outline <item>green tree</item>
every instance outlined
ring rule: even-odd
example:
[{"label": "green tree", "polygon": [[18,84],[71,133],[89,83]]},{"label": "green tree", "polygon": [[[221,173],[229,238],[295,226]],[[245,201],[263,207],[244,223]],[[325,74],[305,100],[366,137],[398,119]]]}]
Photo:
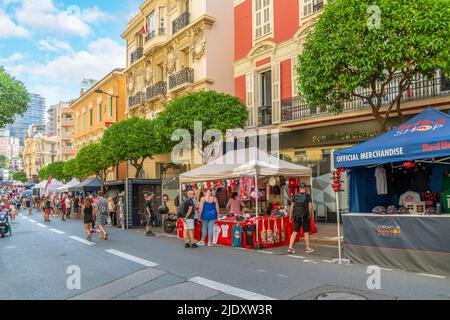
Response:
[{"label": "green tree", "polygon": [[103,147],[103,151],[109,158],[113,159],[113,163],[119,163],[123,161],[130,161],[131,165],[136,169],[136,178],[140,176],[145,159],[151,159],[156,155],[162,152],[162,145],[157,130],[155,121],[134,117],[127,120],[119,122],[113,125],[106,130],[101,141]]},{"label": "green tree", "polygon": [[85,78],[81,83],[81,85],[84,90],[88,90],[95,85],[98,81],[94,79],[89,78]]},{"label": "green tree", "polygon": [[73,168],[75,168],[75,172],[78,173],[78,177],[83,178],[88,177],[92,175],[97,175],[101,180],[106,180],[108,173],[112,172],[115,162],[109,153],[105,152],[104,146],[99,143],[92,143],[80,149],[77,155]]},{"label": "green tree", "polygon": [[[391,112],[396,112],[402,120],[403,116],[400,107],[401,97],[408,90],[416,76],[421,75],[427,77],[433,76],[437,69],[449,70],[450,62],[450,30],[449,26],[450,2],[446,0],[338,0],[327,5],[319,19],[308,36],[297,66],[299,89],[305,101],[312,107],[325,106],[332,112],[339,113],[343,111],[343,103],[349,99],[355,99],[369,105],[382,130],[386,130],[386,123]],[[388,90],[398,92],[386,105],[383,101],[387,96]],[[385,115],[382,109],[383,104],[387,107]]]},{"label": "green tree", "polygon": [[13,123],[15,119],[16,115],[23,115],[27,109],[30,99],[30,97],[26,89],[22,83],[11,76],[5,72],[4,68],[0,65],[0,128],[4,127],[7,124]]},{"label": "green tree", "polygon": [[75,158],[67,161],[66,160],[64,167],[63,172],[65,176],[80,178],[84,179],[85,178],[88,176],[84,176],[80,169],[80,167],[78,163],[78,159],[80,158]]},{"label": "green tree", "polygon": [[13,180],[22,182],[24,183],[28,181],[26,174],[23,172],[15,172],[12,177],[13,179]]},{"label": "green tree", "polygon": [[0,155],[0,167],[3,168],[7,168],[9,163],[8,162],[8,158],[4,155]]},{"label": "green tree", "polygon": [[[184,95],[176,98],[169,102],[163,111],[156,120],[158,129],[157,131],[163,144],[164,151],[167,152],[179,141],[172,141],[172,135],[176,129],[186,129],[194,138],[194,122],[201,122],[203,131],[211,129],[216,129],[225,134],[228,129],[243,128],[248,118],[248,110],[238,98],[230,95],[213,91],[201,91]],[[192,145],[202,151],[204,146],[196,146]],[[211,142],[207,140],[205,143]]]},{"label": "green tree", "polygon": [[39,169],[38,176],[40,180],[44,180],[48,179],[48,178],[50,174],[48,169],[48,165],[43,166],[40,170]]}]

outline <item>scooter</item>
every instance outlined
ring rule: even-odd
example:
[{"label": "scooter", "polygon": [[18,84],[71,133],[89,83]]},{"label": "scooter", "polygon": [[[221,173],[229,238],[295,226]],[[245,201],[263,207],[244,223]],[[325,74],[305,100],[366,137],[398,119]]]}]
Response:
[{"label": "scooter", "polygon": [[7,235],[9,234],[10,236],[12,235],[12,231],[11,226],[9,220],[9,212],[5,210],[1,212],[0,213],[0,237],[3,238]]}]

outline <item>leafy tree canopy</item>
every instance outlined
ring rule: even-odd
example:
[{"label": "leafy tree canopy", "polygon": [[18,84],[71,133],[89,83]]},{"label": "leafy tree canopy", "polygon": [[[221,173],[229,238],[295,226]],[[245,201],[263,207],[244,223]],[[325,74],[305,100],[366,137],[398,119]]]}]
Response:
[{"label": "leafy tree canopy", "polygon": [[[373,114],[384,130],[391,110],[396,106],[397,113],[402,116],[400,108],[400,97],[407,91],[416,75],[432,76],[438,68],[448,72],[450,65],[450,30],[449,26],[450,2],[446,0],[337,0],[336,2],[328,4],[307,39],[302,53],[299,57],[298,72],[299,89],[309,106],[327,106],[330,111],[338,113],[343,112],[343,101],[351,98],[360,99],[371,107]],[[388,106],[387,116],[383,116],[380,110],[383,104],[382,98],[389,89],[398,91],[398,95],[393,97]],[[367,88],[367,94],[361,94],[358,88]]]},{"label": "leafy tree canopy", "polygon": [[92,175],[96,175],[105,181],[106,175],[110,172],[110,168],[116,163],[114,161],[106,151],[103,145],[99,143],[92,143],[80,149],[75,160],[69,164],[69,172],[74,169],[75,176],[80,178],[84,178],[88,177]]},{"label": "leafy tree canopy", "polygon": [[13,180],[22,182],[23,183],[27,182],[28,180],[26,174],[23,172],[15,172],[12,177],[13,179]]},{"label": "leafy tree canopy", "polygon": [[26,89],[22,83],[11,76],[0,66],[0,129],[6,125],[14,122],[16,115],[23,115],[27,109],[30,101],[30,97]]}]

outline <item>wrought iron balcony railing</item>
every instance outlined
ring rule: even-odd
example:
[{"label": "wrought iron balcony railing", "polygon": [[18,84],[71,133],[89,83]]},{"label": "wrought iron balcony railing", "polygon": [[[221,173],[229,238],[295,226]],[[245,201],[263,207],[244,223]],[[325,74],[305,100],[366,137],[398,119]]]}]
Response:
[{"label": "wrought iron balcony railing", "polygon": [[150,40],[155,37],[156,33],[154,29],[153,31],[150,32],[145,36],[145,40],[146,42]]},{"label": "wrought iron balcony railing", "polygon": [[313,12],[317,12],[321,10],[323,8],[324,4],[323,0],[317,0],[313,2]]},{"label": "wrought iron balcony railing", "polygon": [[[441,96],[450,95],[450,79],[445,78],[443,74],[438,71],[432,78],[425,78],[421,76],[416,77],[408,90],[404,92],[401,98],[401,102],[417,100]],[[298,96],[281,101],[281,121],[287,121],[334,114],[325,106],[315,108],[310,106]],[[367,102],[356,97],[342,103],[343,112],[353,111],[357,110],[371,108]],[[386,89],[383,98],[383,105],[388,105],[399,94],[399,81],[397,76]],[[370,96],[371,90],[367,89],[360,89],[355,93],[365,96]]]},{"label": "wrought iron balcony railing", "polygon": [[271,125],[272,123],[272,106],[260,106],[258,110],[258,125],[259,127]]},{"label": "wrought iron balcony railing", "polygon": [[128,102],[129,108],[130,108],[137,105],[142,103],[145,102],[145,93],[143,92],[139,92],[134,95],[129,97],[129,101]]},{"label": "wrought iron balcony railing", "polygon": [[172,34],[174,34],[186,26],[189,25],[190,21],[190,14],[189,12],[185,12],[182,14],[176,19],[172,22]]},{"label": "wrought iron balcony railing", "polygon": [[139,47],[139,48],[132,52],[131,55],[131,64],[132,64],[138,60],[143,56],[143,47]]},{"label": "wrought iron balcony railing", "polygon": [[183,84],[188,83],[193,83],[194,81],[194,69],[190,68],[185,68],[174,74],[169,77],[169,88],[170,90]]},{"label": "wrought iron balcony railing", "polygon": [[161,81],[156,83],[151,86],[147,87],[146,91],[147,97],[147,99],[151,99],[159,95],[161,95],[165,96],[167,92],[167,82],[163,81]]}]

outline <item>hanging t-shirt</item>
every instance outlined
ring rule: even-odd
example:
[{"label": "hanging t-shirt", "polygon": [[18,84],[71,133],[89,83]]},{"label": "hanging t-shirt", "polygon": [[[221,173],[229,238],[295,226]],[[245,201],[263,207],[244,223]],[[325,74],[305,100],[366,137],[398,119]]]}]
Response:
[{"label": "hanging t-shirt", "polygon": [[431,174],[431,169],[428,167],[420,167],[422,168],[417,168],[413,171],[412,176],[412,190],[419,192],[427,191],[429,182],[429,177]]},{"label": "hanging t-shirt", "polygon": [[406,206],[412,204],[417,204],[422,201],[421,200],[420,196],[418,193],[410,191],[408,191],[401,195],[399,201],[399,205],[404,206]]},{"label": "hanging t-shirt", "polygon": [[446,190],[448,191],[443,192],[443,194],[441,198],[441,202],[442,210],[443,213],[450,213],[450,190]]},{"label": "hanging t-shirt", "polygon": [[224,224],[221,226],[222,232],[222,237],[224,238],[228,238],[229,236],[229,226],[228,224]]},{"label": "hanging t-shirt", "polygon": [[221,227],[216,224],[214,224],[213,229],[213,243],[216,244],[218,243],[218,239],[221,232]]},{"label": "hanging t-shirt", "polygon": [[232,247],[241,247],[242,237],[243,228],[238,224],[237,224],[232,227]]},{"label": "hanging t-shirt", "polygon": [[243,231],[245,232],[245,238],[247,247],[248,246],[253,246],[254,242],[253,241],[253,236],[256,229],[256,226],[254,225],[247,225],[243,227]]},{"label": "hanging t-shirt", "polygon": [[436,192],[423,192],[422,195],[422,199],[425,203],[426,207],[433,207],[436,205],[438,197]]},{"label": "hanging t-shirt", "polygon": [[450,190],[450,172],[448,171],[444,171],[443,180],[443,186],[442,190],[445,191]]},{"label": "hanging t-shirt", "polygon": [[411,189],[411,173],[405,170],[402,170],[395,173],[394,178],[395,183],[396,187],[397,195],[401,195],[407,191]]},{"label": "hanging t-shirt", "polygon": [[386,171],[385,169],[381,167],[377,167],[375,170],[376,184],[377,190],[377,194],[380,195],[384,195],[388,193],[387,182]]}]

